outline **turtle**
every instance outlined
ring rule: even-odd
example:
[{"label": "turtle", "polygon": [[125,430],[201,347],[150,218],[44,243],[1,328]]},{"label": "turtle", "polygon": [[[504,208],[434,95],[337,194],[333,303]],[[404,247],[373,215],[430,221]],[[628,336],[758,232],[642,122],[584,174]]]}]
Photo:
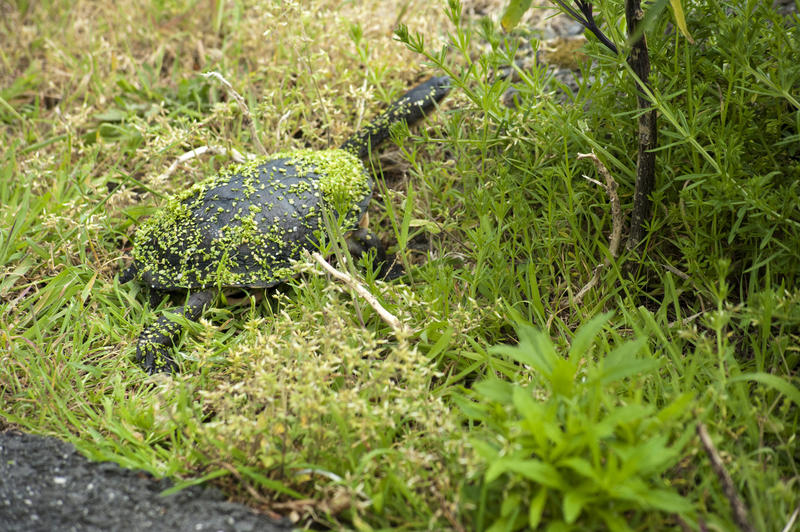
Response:
[{"label": "turtle", "polygon": [[[324,216],[332,216],[349,232],[348,248],[356,257],[374,249],[374,264],[382,263],[381,274],[393,276],[380,240],[366,228],[366,211],[372,195],[373,181],[364,163],[373,149],[389,136],[391,124],[404,120],[410,125],[424,117],[450,91],[450,77],[442,76],[430,78],[404,94],[368,125],[352,136],[338,148],[318,150],[305,149],[277,153],[230,166],[170,198],[162,209],[143,222],[133,236],[132,264],[119,275],[120,284],[136,279],[148,287],[154,304],[170,293],[186,293],[185,304],[172,310],[195,322],[221,291],[228,289],[265,289],[286,281],[293,276],[292,262],[301,258],[305,250],[314,250],[324,226]],[[137,341],[136,361],[150,374],[160,371],[175,372],[177,366],[171,356],[173,344],[180,334],[183,326],[164,314],[143,330]]]}]

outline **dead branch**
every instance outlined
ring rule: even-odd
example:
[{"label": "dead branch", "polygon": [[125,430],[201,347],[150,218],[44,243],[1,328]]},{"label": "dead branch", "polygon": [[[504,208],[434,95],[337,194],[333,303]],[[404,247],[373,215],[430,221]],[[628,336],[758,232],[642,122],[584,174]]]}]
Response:
[{"label": "dead branch", "polygon": [[734,521],[740,529],[745,532],[755,532],[755,528],[750,523],[748,519],[746,507],[738,495],[732,479],[725,468],[721,458],[710,437],[704,424],[700,422],[697,425],[696,431],[706,452],[710,459],[712,468],[722,485],[724,494],[727,497],[732,509]]},{"label": "dead branch", "polygon": [[797,519],[800,514],[800,506],[799,504],[790,517],[786,525],[782,530],[782,532],[789,532],[792,530]]},{"label": "dead branch", "polygon": [[231,148],[230,150],[222,147],[205,145],[191,150],[178,157],[170,166],[167,170],[157,177],[155,181],[164,181],[172,175],[177,169],[179,165],[199,156],[207,153],[221,155],[229,155],[235,162],[240,163],[244,162],[248,159],[252,159],[254,156],[250,154],[244,155],[236,149]]},{"label": "dead branch", "polygon": [[[621,240],[623,222],[620,201],[617,191],[618,185],[607,169],[593,152],[588,154],[578,154],[577,159],[588,159],[592,160],[597,168],[598,172],[605,179],[605,185],[587,177],[588,180],[604,187],[608,195],[611,206],[612,216],[612,232],[609,241],[609,253],[612,259],[617,259]],[[577,293],[574,299],[575,303],[580,303],[587,292],[597,284],[602,270],[611,264],[611,260],[607,257],[603,262],[597,265],[594,269],[592,277],[588,283]]]}]

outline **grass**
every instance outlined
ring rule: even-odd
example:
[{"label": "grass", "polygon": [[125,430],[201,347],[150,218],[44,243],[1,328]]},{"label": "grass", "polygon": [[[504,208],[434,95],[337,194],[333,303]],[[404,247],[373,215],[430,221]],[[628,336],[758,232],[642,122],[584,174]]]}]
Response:
[{"label": "grass", "polygon": [[[517,109],[504,106],[501,97],[513,83],[495,74],[524,54],[525,27],[505,36],[474,14],[478,4],[320,2],[309,3],[170,2],[109,8],[89,3],[16,3],[3,22],[0,58],[0,412],[4,424],[72,441],[87,456],[175,478],[179,485],[213,481],[236,500],[334,527],[428,529],[698,529],[729,530],[735,527],[729,501],[694,430],[705,424],[756,530],[782,530],[798,507],[798,384],[800,305],[797,270],[800,237],[797,31],[763,2],[684,3],[693,46],[659,20],[648,34],[654,77],[652,99],[660,114],[657,190],[646,253],[613,259],[593,289],[575,298],[609,254],[611,209],[604,190],[581,177],[596,170],[575,155],[594,150],[618,182],[624,213],[630,210],[636,154],[633,84],[624,62],[590,41],[577,94],[567,96],[541,67],[519,69]],[[224,155],[194,158],[168,178],[161,177],[177,156],[204,144],[255,152],[256,144],[240,110],[218,83],[199,74],[211,70],[221,72],[246,99],[267,152],[335,146],[418,79],[447,71],[457,86],[440,111],[413,133],[398,127],[393,142],[372,159],[379,182],[370,225],[400,253],[409,274],[397,283],[377,282],[371,273],[353,273],[411,332],[397,335],[356,295],[309,266],[284,287],[248,304],[213,308],[183,336],[178,348],[182,373],[148,377],[133,362],[137,334],[171,303],[151,308],[143,286],[118,284],[116,275],[129,256],[133,230],[171,194],[231,163]],[[601,3],[598,20],[619,21],[616,5]],[[605,22],[610,37],[622,43],[620,28]],[[398,22],[411,29],[391,38]]]}]

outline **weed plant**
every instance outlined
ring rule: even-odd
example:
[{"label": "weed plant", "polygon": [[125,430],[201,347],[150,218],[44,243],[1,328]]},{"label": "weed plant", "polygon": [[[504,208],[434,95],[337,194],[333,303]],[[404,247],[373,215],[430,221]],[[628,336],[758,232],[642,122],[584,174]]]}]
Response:
[{"label": "weed plant", "polygon": [[[684,2],[692,45],[662,19],[647,30],[653,68],[651,99],[660,115],[657,185],[646,253],[612,259],[593,289],[576,298],[609,254],[611,211],[605,191],[582,177],[596,170],[576,155],[593,150],[618,182],[624,213],[630,209],[636,153],[634,85],[624,60],[589,38],[576,93],[559,84],[542,65],[519,67],[524,43],[538,41],[525,27],[504,35],[471,4],[318,2],[162,2],[105,7],[89,2],[16,3],[0,23],[0,411],[3,424],[69,440],[90,457],[173,477],[180,486],[211,481],[248,504],[336,527],[430,529],[733,529],[730,503],[694,431],[705,424],[756,530],[781,530],[798,505],[800,265],[800,136],[798,15],[781,16],[766,2]],[[304,265],[288,285],[248,304],[213,309],[175,346],[182,373],[147,377],[134,363],[135,340],[143,326],[174,303],[150,307],[143,287],[117,283],[136,226],[167,197],[231,161],[223,155],[192,159],[166,179],[163,172],[178,156],[203,144],[256,151],[242,112],[215,81],[198,74],[210,70],[220,71],[246,98],[267,151],[335,146],[417,79],[445,71],[456,81],[452,97],[421,129],[395,128],[393,145],[372,157],[380,182],[371,223],[401,256],[409,273],[400,282],[382,283],[369,271],[359,279],[410,331],[397,336],[351,292]],[[599,1],[596,19],[615,42],[624,44],[621,5]],[[505,106],[503,95],[513,87],[517,106]],[[516,69],[517,82],[501,75]]]}]

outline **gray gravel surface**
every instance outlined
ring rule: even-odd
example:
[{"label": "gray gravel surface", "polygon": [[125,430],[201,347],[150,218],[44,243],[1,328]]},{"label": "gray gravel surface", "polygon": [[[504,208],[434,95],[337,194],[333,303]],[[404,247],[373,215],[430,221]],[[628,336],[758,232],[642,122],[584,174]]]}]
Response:
[{"label": "gray gravel surface", "polygon": [[14,431],[0,432],[0,531],[161,531],[269,531],[289,530],[288,523],[279,523],[242,505],[227,502],[221,492],[212,488],[191,487],[164,498],[158,494],[172,485],[168,480],[155,478],[146,472],[129,470],[109,462],[91,462],[76,451],[72,445],[53,438],[47,438]]}]

